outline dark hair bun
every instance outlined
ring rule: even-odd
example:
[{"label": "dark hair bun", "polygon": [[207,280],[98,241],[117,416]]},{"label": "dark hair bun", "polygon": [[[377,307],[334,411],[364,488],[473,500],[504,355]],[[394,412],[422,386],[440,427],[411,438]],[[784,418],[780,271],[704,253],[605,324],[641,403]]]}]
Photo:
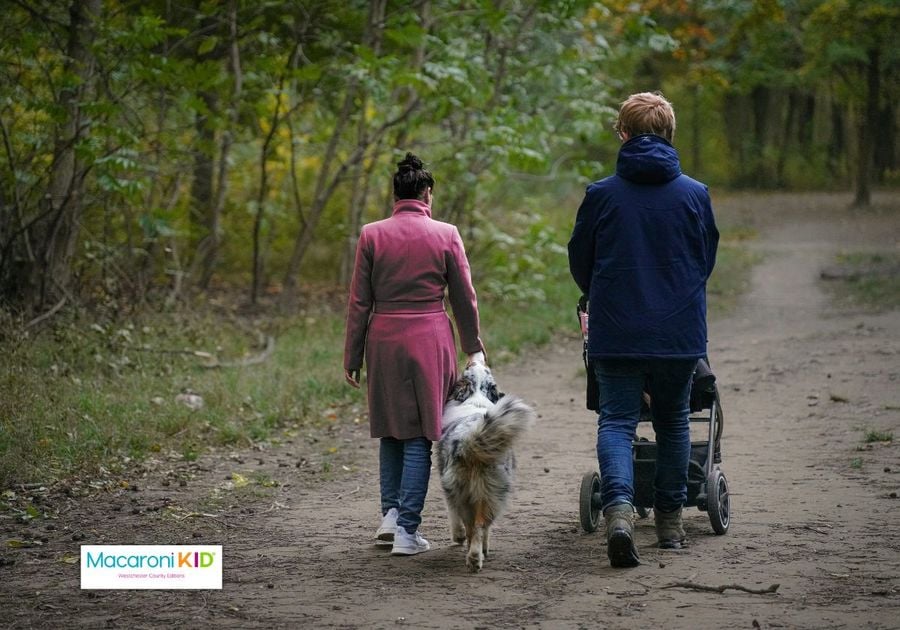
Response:
[{"label": "dark hair bun", "polygon": [[396,199],[424,199],[424,191],[428,188],[434,186],[434,179],[432,175],[426,168],[422,160],[413,153],[408,152],[403,160],[397,163],[398,169],[393,178],[394,195]]},{"label": "dark hair bun", "polygon": [[422,170],[424,167],[422,160],[412,153],[408,152],[405,157],[401,162],[398,162],[398,171],[402,173],[411,171]]}]

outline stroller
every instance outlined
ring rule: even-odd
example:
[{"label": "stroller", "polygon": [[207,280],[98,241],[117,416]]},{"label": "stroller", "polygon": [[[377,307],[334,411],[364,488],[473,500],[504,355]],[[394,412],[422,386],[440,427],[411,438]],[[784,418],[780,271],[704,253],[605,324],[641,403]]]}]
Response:
[{"label": "stroller", "polygon": [[[713,531],[718,535],[725,535],[730,525],[730,500],[727,480],[721,468],[721,441],[724,419],[714,375],[706,359],[700,359],[694,374],[690,402],[690,423],[708,423],[708,434],[704,440],[692,440],[687,485],[687,507],[694,507],[707,512]],[[639,516],[645,519],[654,503],[654,482],[657,443],[635,435],[633,441],[634,505]],[[600,475],[595,469],[584,474],[581,482],[579,508],[581,526],[588,533],[594,532],[599,526],[601,515]],[[583,358],[587,372],[587,409],[599,412],[599,391],[587,355],[587,319],[586,298],[582,295],[577,310],[584,340]],[[648,405],[642,407],[641,422],[652,421]]]}]

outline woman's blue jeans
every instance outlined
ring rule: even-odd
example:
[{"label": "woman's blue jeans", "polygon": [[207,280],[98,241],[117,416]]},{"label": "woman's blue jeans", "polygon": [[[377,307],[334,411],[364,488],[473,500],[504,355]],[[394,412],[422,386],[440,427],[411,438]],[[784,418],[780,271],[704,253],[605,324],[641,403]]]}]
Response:
[{"label": "woman's blue jeans", "polygon": [[380,438],[380,481],[382,514],[386,514],[389,509],[398,508],[398,525],[403,527],[407,533],[414,533],[421,522],[421,515],[429,484],[431,465],[431,441],[423,437],[401,440],[389,437]]},{"label": "woman's blue jeans", "polygon": [[689,406],[692,377],[697,360],[665,359],[603,359],[592,361],[599,387],[600,413],[598,420],[597,454],[600,468],[602,509],[623,503],[634,504],[634,487],[632,446],[641,412],[642,392],[646,389],[650,396],[657,451],[654,508],[668,513],[683,506],[687,499],[687,481],[690,450]]}]

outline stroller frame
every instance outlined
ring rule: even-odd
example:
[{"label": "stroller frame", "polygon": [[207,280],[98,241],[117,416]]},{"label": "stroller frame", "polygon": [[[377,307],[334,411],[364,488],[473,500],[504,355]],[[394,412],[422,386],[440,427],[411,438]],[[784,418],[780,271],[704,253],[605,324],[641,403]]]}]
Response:
[{"label": "stroller frame", "polygon": [[[715,378],[706,360],[701,359],[695,372],[691,393],[689,421],[693,423],[708,423],[708,432],[705,440],[691,440],[687,487],[687,500],[684,507],[694,507],[707,512],[713,531],[718,535],[724,535],[729,529],[731,518],[730,498],[727,479],[721,468],[721,440],[724,424],[724,416]],[[657,442],[635,436],[632,442],[634,492],[633,504],[640,518],[646,518],[654,502],[654,484]],[[595,470],[583,474],[580,488],[579,509],[581,526],[589,534],[598,528],[601,518],[600,474]],[[598,412],[596,383],[587,358],[587,343],[585,334],[584,360],[587,371],[587,407]],[[578,311],[580,321],[584,322],[584,303],[580,301]],[[648,407],[639,422],[652,421]]]}]

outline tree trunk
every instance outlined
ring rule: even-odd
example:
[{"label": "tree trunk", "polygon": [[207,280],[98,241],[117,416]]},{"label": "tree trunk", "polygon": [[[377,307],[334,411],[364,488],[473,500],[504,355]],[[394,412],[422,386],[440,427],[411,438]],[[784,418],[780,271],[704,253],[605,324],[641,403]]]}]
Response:
[{"label": "tree trunk", "polygon": [[[349,231],[341,262],[339,282],[343,285],[348,285],[355,257],[356,246],[362,222],[362,216],[367,202],[371,175],[377,156],[377,149],[371,157],[372,163],[367,169],[362,159],[354,167],[352,176],[353,186],[348,212]],[[386,0],[373,0],[370,5],[367,29],[368,36],[365,43],[371,47],[376,57],[381,54],[382,36],[385,18]],[[368,124],[365,115],[367,103],[367,95],[362,93],[357,132],[357,145],[365,148],[369,145]]]},{"label": "tree trunk", "polygon": [[[898,164],[896,156],[896,147],[895,140],[875,143],[874,166],[875,170],[874,177],[875,181],[880,184],[884,183],[885,173],[897,170]],[[894,103],[889,100],[880,111],[878,128],[885,138],[892,139],[897,138],[897,127]]]},{"label": "tree trunk", "polygon": [[76,144],[86,135],[88,122],[81,117],[81,105],[93,82],[93,58],[90,48],[95,35],[95,23],[101,8],[101,0],[72,0],[69,10],[70,20],[68,27],[66,74],[78,77],[59,92],[58,105],[65,114],[64,121],[57,131],[47,197],[49,213],[47,217],[33,226],[34,242],[37,250],[35,263],[31,268],[28,300],[34,308],[41,308],[50,301],[55,301],[59,293],[68,294],[71,280],[70,262],[76,247],[82,210],[81,200],[83,173],[76,151]]},{"label": "tree trunk", "polygon": [[701,119],[702,113],[701,92],[701,88],[699,84],[695,84],[691,86],[692,104],[691,141],[691,168],[696,177],[701,177]]},{"label": "tree trunk", "polygon": [[205,240],[198,249],[197,255],[201,266],[201,274],[198,283],[201,289],[207,289],[218,262],[222,236],[221,231],[221,218],[224,210],[228,186],[228,160],[239,118],[239,107],[242,90],[242,75],[237,24],[237,0],[232,0],[229,6],[228,22],[229,26],[229,57],[232,74],[232,94],[229,106],[229,123],[222,135],[215,195],[208,220],[208,233]]},{"label": "tree trunk", "polygon": [[797,107],[798,96],[795,90],[789,90],[787,106],[787,112],[785,118],[783,133],[781,134],[780,145],[775,175],[775,185],[779,188],[784,185],[784,172],[786,165],[788,154],[792,144],[794,120]]},{"label": "tree trunk", "polygon": [[[732,185],[745,186],[748,178],[747,141],[744,133],[726,133],[725,137],[729,147],[729,153],[735,166],[732,177]],[[730,92],[724,96],[723,114],[725,121],[724,128],[733,130],[745,129],[747,125],[743,105],[745,101],[741,95]]]},{"label": "tree trunk", "polygon": [[255,305],[259,298],[263,275],[262,248],[260,240],[265,211],[265,205],[268,192],[268,159],[273,140],[281,123],[280,115],[281,101],[281,94],[283,87],[283,77],[279,84],[278,94],[272,119],[270,129],[264,140],[260,154],[260,181],[252,233],[253,261],[251,295],[251,303]]},{"label": "tree trunk", "polygon": [[210,222],[209,217],[212,211],[213,201],[215,164],[213,157],[216,151],[215,132],[209,120],[218,106],[215,93],[209,90],[202,90],[198,96],[205,103],[206,113],[196,113],[195,124],[196,140],[192,150],[193,160],[193,176],[191,186],[191,213],[190,222],[193,243],[198,243],[205,237]]},{"label": "tree trunk", "polygon": [[[196,136],[192,150],[193,165],[192,170],[193,174],[190,193],[191,199],[191,211],[189,217],[190,241],[195,255],[192,267],[196,270],[202,266],[201,261],[210,247],[210,228],[213,223],[215,188],[215,158],[218,148],[216,143],[215,120],[220,114],[220,99],[216,91],[210,87],[198,91],[197,97],[203,102],[205,111],[196,113],[194,124]],[[199,31],[205,34],[218,34],[220,30],[220,17],[216,15],[205,15],[199,22]],[[213,48],[205,52],[195,52],[196,59],[198,63],[216,62],[220,60],[223,54],[223,47],[217,43]]]},{"label": "tree trunk", "polygon": [[868,62],[866,66],[867,83],[865,110],[864,117],[859,123],[858,131],[859,145],[857,162],[856,193],[853,205],[859,207],[869,206],[871,202],[871,176],[873,160],[875,139],[877,131],[879,112],[880,80],[880,58],[878,49],[871,49],[868,54]]},{"label": "tree trunk", "polygon": [[764,188],[771,187],[772,182],[768,181],[768,172],[764,155],[767,143],[770,91],[768,87],[758,86],[751,91],[751,97],[753,108],[754,135],[752,179],[755,186]]},{"label": "tree trunk", "polygon": [[828,152],[828,157],[827,162],[830,174],[833,179],[839,178],[842,174],[841,161],[845,154],[846,146],[844,113],[840,105],[832,98],[831,107],[831,131],[829,135]]}]

